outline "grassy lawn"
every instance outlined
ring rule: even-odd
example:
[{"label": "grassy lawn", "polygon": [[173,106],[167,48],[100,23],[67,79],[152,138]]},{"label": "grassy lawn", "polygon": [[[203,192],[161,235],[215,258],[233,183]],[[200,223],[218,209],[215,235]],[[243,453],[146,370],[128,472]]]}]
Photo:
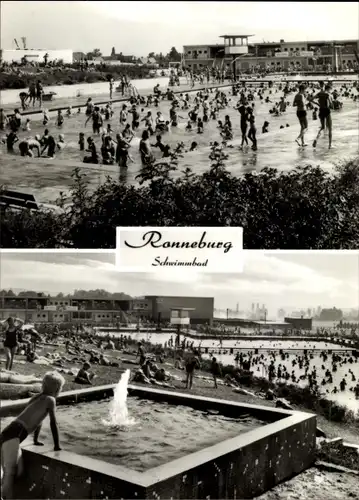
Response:
[{"label": "grassy lawn", "polygon": [[[133,373],[136,367],[133,363],[135,356],[134,348],[129,348],[125,352],[113,350],[103,350],[83,341],[80,354],[73,356],[66,354],[64,344],[60,344],[56,346],[44,345],[38,348],[37,354],[41,356],[51,353],[57,353],[63,357],[63,370],[80,369],[83,360],[90,359],[84,351],[88,349],[105,355],[110,361],[119,362],[119,367],[102,366],[93,364],[91,369],[96,375],[93,385],[103,385],[117,383],[123,371],[130,368]],[[234,393],[231,387],[220,385],[215,389],[209,373],[197,370],[193,387],[190,392],[195,395],[236,401],[244,403],[264,405],[274,407],[276,402],[266,400],[257,396],[245,395]],[[343,423],[331,422],[321,415],[317,415],[318,426],[324,430],[328,437],[343,437],[346,442],[359,443],[359,429],[348,424]],[[17,355],[15,361],[13,369],[16,373],[41,377],[48,371],[55,369],[58,367],[41,365],[25,362],[25,356]],[[182,391],[187,391],[183,382],[185,376],[184,372],[174,367],[172,358],[163,359],[162,367],[175,377],[170,383],[174,388],[165,390]],[[87,387],[74,382],[74,375],[63,373],[66,381],[64,391],[79,389]],[[4,357],[3,354],[0,358],[0,366],[4,369]],[[294,405],[294,409],[308,412],[307,409]],[[6,395],[2,386],[2,397],[6,400]],[[24,393],[21,397],[28,397],[28,393]]]}]

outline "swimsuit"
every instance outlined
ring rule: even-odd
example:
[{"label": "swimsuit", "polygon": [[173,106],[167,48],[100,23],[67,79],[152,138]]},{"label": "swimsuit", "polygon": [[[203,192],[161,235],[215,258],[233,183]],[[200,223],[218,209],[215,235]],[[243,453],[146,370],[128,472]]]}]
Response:
[{"label": "swimsuit", "polygon": [[6,442],[13,439],[19,439],[21,444],[27,437],[28,433],[24,427],[19,421],[15,420],[12,422],[1,432],[0,437],[0,445],[1,445]]},{"label": "swimsuit", "polygon": [[320,108],[319,113],[319,117],[320,119],[324,119],[328,117],[330,114],[330,109],[328,108]]},{"label": "swimsuit", "polygon": [[14,331],[7,330],[5,333],[5,336],[4,347],[10,348],[10,349],[14,348],[18,345],[17,338],[17,329],[12,330]]}]

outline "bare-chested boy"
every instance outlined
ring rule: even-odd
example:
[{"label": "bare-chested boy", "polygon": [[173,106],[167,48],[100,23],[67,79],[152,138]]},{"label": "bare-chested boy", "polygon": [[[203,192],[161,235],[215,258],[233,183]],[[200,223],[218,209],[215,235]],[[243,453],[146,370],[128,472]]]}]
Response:
[{"label": "bare-chested boy", "polygon": [[42,392],[31,398],[28,404],[18,417],[7,426],[0,434],[1,462],[3,470],[2,491],[2,498],[7,500],[13,498],[13,492],[14,480],[16,476],[21,474],[21,450],[20,445],[30,434],[34,433],[33,439],[34,445],[40,446],[44,444],[38,440],[43,420],[49,415],[50,421],[50,426],[54,442],[54,451],[60,451],[59,435],[56,417],[56,398],[60,393],[65,381],[61,374],[57,372],[49,372],[44,375],[42,386]]}]

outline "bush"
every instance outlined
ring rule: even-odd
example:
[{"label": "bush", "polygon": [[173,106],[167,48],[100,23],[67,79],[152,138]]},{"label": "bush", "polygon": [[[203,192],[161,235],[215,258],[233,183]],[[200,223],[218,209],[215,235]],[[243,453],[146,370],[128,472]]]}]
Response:
[{"label": "bush", "polygon": [[118,80],[123,74],[132,79],[141,79],[149,76],[149,69],[144,67],[113,65],[103,65],[91,67],[87,70],[81,69],[80,64],[76,63],[63,67],[32,68],[24,67],[18,67],[19,73],[0,72],[0,90],[13,89],[26,89],[35,79],[41,79],[43,86],[83,83],[85,81],[89,83],[93,83],[103,81],[108,81],[108,77]]},{"label": "bush", "polygon": [[[242,226],[244,230],[244,248],[249,249],[349,249],[359,247],[359,157],[339,167],[335,175],[331,175],[317,166],[309,166],[284,172],[266,168],[258,173],[251,173],[239,178],[234,176],[225,169],[226,156],[222,147],[213,146],[210,157],[212,163],[208,171],[200,175],[194,173],[188,168],[174,179],[172,174],[175,170],[178,175],[178,164],[183,145],[179,145],[168,163],[154,163],[144,168],[138,177],[139,186],[128,185],[109,179],[94,192],[90,192],[85,174],[80,174],[79,169],[74,170],[70,196],[71,204],[61,216],[47,211],[32,212],[7,210],[1,221],[2,238],[1,246],[7,248],[51,248],[70,247],[91,249],[96,248],[115,248],[115,226]],[[64,206],[64,201],[59,199],[59,204]]]}]

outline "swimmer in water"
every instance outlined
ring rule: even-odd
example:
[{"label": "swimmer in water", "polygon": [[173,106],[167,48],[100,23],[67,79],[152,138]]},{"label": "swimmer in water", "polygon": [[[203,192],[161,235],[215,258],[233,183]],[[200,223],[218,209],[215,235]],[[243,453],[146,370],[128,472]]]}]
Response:
[{"label": "swimmer in water", "polygon": [[304,85],[299,85],[299,91],[296,95],[293,102],[293,106],[297,108],[297,117],[299,121],[300,127],[300,132],[296,140],[297,144],[302,147],[306,146],[304,139],[305,132],[307,131],[308,127],[307,112],[305,108],[305,100],[304,95],[305,89]]},{"label": "swimmer in water", "polygon": [[313,147],[315,148],[322,132],[326,126],[328,130],[329,146],[329,150],[332,146],[332,121],[331,114],[332,100],[329,92],[330,90],[330,85],[327,84],[324,89],[320,90],[320,92],[313,98],[318,100],[314,103],[319,106],[319,117],[321,125],[315,140],[313,142]]}]

